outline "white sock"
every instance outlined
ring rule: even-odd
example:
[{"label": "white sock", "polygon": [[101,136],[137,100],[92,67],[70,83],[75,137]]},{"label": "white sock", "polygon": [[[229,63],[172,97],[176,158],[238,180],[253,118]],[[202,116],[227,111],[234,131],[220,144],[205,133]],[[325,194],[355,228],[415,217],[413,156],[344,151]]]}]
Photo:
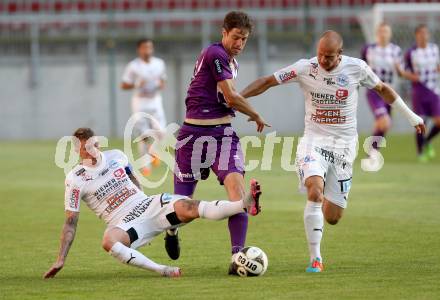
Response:
[{"label": "white sock", "polygon": [[113,246],[109,252],[111,255],[123,263],[149,270],[154,271],[160,274],[165,270],[166,266],[158,264],[149,259],[138,251],[125,246],[121,242],[116,242]]},{"label": "white sock", "polygon": [[318,257],[322,260],[320,249],[320,245],[323,233],[324,219],[322,209],[322,203],[307,201],[304,211],[304,222],[305,230],[309,248],[310,256],[311,261]]},{"label": "white sock", "polygon": [[242,200],[238,201],[217,200],[219,201],[200,201],[198,208],[200,218],[203,218],[211,220],[221,220],[242,212],[244,212],[244,205]]}]

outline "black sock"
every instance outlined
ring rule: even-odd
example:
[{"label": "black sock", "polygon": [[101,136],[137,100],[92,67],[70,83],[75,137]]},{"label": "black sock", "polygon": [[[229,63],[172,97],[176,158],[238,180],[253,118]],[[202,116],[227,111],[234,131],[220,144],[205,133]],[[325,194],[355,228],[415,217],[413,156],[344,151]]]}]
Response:
[{"label": "black sock", "polygon": [[440,127],[434,125],[431,130],[426,139],[426,143],[428,144],[440,131]]},{"label": "black sock", "polygon": [[[385,137],[385,132],[380,130],[375,130],[373,134],[373,136],[378,136]],[[378,142],[373,142],[372,144],[372,148],[376,149],[377,151],[378,147]]]},{"label": "black sock", "polygon": [[417,154],[420,155],[422,153],[424,142],[425,139],[423,134],[416,134],[417,150]]}]

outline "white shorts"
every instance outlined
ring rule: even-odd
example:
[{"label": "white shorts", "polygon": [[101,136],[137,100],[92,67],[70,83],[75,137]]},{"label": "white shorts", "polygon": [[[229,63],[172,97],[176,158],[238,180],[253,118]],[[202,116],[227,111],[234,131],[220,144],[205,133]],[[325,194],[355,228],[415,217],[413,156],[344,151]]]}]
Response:
[{"label": "white shorts", "polygon": [[347,201],[352,182],[352,161],[345,158],[350,157],[351,149],[332,149],[304,143],[299,143],[296,156],[296,167],[300,182],[299,185],[300,192],[306,193],[305,182],[308,177],[315,176],[321,176],[324,180],[324,195],[329,201],[342,208],[347,208]]},{"label": "white shorts", "polygon": [[150,130],[163,130],[167,127],[167,123],[162,103],[162,97],[159,95],[151,99],[145,98],[140,98],[135,96],[132,101],[132,110],[133,114],[140,112],[142,112],[152,116],[155,121],[153,121],[150,119],[141,117],[136,120],[135,130],[137,135],[141,135],[144,134]]},{"label": "white shorts", "polygon": [[145,199],[137,203],[116,226],[124,230],[129,234],[131,243],[131,248],[135,249],[144,245],[151,241],[156,236],[169,229],[173,229],[184,225],[186,224],[179,221],[174,210],[174,203],[180,199],[190,199],[186,196],[163,193],[158,195],[149,196]]}]

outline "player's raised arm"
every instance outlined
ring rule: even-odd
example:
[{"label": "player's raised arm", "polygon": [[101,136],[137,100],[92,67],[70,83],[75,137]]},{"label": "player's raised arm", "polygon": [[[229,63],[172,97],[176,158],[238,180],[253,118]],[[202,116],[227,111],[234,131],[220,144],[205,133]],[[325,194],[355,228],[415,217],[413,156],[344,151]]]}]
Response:
[{"label": "player's raised arm", "polygon": [[248,121],[255,121],[257,125],[257,131],[262,132],[265,126],[272,127],[266,123],[262,117],[257,113],[243,96],[238,93],[235,89],[234,84],[232,79],[226,79],[217,83],[222,92],[228,105],[233,108],[250,117],[249,118]]},{"label": "player's raised arm", "polygon": [[298,82],[298,75],[302,73],[306,65],[308,66],[306,60],[299,60],[293,64],[283,68],[277,71],[273,74],[260,78],[256,80],[247,86],[241,93],[242,96],[246,98],[255,96],[259,95],[263,93],[270,88],[276,86],[289,83]]},{"label": "player's raised arm", "polygon": [[268,75],[270,76],[261,77],[256,80],[247,86],[240,94],[245,98],[247,98],[259,95],[263,93],[271,87],[279,85],[279,84],[274,75]]},{"label": "player's raised arm", "polygon": [[74,239],[77,225],[79,217],[79,212],[77,212],[66,210],[66,217],[62,232],[60,239],[60,247],[58,256],[56,261],[51,267],[44,275],[44,278],[53,278],[63,267],[67,256]]},{"label": "player's raised arm", "polygon": [[412,111],[404,102],[400,96],[388,85],[380,81],[373,89],[381,96],[384,101],[392,106],[396,110],[397,110],[406,117],[410,124],[416,128],[417,133],[425,134],[425,127],[423,119]]}]

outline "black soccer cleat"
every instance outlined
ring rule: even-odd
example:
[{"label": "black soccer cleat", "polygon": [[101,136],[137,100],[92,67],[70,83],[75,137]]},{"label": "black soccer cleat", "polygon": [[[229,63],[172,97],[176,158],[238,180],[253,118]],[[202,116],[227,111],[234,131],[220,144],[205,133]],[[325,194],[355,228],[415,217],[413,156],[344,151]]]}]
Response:
[{"label": "black soccer cleat", "polygon": [[165,248],[169,257],[173,260],[177,260],[180,256],[180,247],[177,228],[175,231],[175,235],[170,235],[167,230],[166,233],[164,240],[165,240]]}]

